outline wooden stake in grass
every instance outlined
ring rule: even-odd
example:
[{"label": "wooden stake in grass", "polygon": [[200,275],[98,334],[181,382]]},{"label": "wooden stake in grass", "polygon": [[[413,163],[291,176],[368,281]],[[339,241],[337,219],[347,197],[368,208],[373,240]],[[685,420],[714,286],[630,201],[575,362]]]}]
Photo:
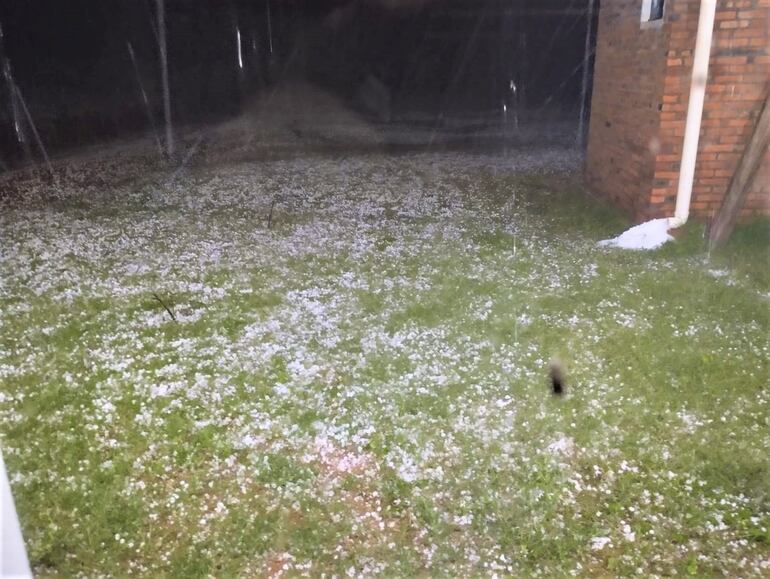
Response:
[{"label": "wooden stake in grass", "polygon": [[275,196],[272,200],[269,211],[267,223],[267,229],[269,230],[271,229],[274,210],[275,204],[276,206],[277,199]]},{"label": "wooden stake in grass", "polygon": [[175,315],[168,305],[159,297],[157,293],[152,294],[155,300],[156,300],[162,305],[173,321],[177,322]]}]

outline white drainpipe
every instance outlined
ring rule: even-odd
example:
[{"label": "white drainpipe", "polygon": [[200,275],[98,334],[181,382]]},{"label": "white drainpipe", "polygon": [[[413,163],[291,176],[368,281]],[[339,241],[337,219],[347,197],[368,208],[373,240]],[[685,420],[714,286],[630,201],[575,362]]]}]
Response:
[{"label": "white drainpipe", "polygon": [[716,7],[716,0],[701,0],[698,26],[686,123],[675,211],[674,217],[669,218],[669,229],[678,228],[685,224],[688,220],[694,177],[708,74]]}]

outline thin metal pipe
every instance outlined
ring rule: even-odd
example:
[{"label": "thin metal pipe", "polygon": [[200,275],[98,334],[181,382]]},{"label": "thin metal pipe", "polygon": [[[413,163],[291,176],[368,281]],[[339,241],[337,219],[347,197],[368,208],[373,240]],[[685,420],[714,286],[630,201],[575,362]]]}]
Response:
[{"label": "thin metal pipe", "polygon": [[148,97],[143,84],[134,51],[130,41],[128,41],[127,46],[129,54],[133,67],[145,109],[158,149],[160,155],[163,156],[163,149],[161,140],[158,134],[157,128]]},{"label": "thin metal pipe", "polygon": [[15,91],[32,131],[50,174],[55,180],[55,174],[51,162],[41,138],[25,101],[18,86],[14,83]]},{"label": "thin metal pipe", "polygon": [[162,82],[166,137],[166,150],[169,158],[173,157],[174,153],[174,140],[171,113],[170,92],[168,76],[167,51],[164,0],[156,0],[157,11],[158,29],[159,48]]},{"label": "thin metal pipe", "polygon": [[588,4],[587,13],[587,25],[585,41],[583,69],[581,89],[581,101],[578,131],[578,142],[581,148],[585,147],[586,135],[585,126],[588,101],[589,65],[591,54],[591,38],[593,34],[593,20],[595,0],[587,0]]}]

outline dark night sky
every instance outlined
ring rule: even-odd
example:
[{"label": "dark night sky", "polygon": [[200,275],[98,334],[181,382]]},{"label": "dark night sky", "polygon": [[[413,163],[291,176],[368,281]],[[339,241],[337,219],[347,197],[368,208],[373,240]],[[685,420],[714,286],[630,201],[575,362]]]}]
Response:
[{"label": "dark night sky", "polygon": [[[308,77],[350,99],[367,75],[374,75],[387,85],[399,107],[431,109],[440,101],[460,109],[481,111],[495,106],[511,76],[527,88],[529,105],[534,108],[549,99],[563,107],[577,106],[580,74],[572,74],[583,58],[585,19],[578,14],[559,14],[559,10],[576,4],[567,0],[433,0],[409,3],[404,0],[271,0],[274,54],[270,56],[265,0],[166,0],[172,90],[176,118],[186,123],[236,113],[243,96],[263,89],[283,73]],[[0,2],[0,19],[5,35],[5,51],[12,64],[15,77],[48,140],[54,144],[118,136],[145,122],[136,82],[126,46],[128,40],[134,46],[143,80],[153,103],[159,104],[157,52],[152,25],[154,0],[14,0]],[[6,86],[1,88],[0,147],[7,146],[10,133]],[[237,70],[235,27],[242,31],[246,64],[242,73]],[[503,18],[501,8],[521,8],[525,15]],[[532,14],[543,7],[551,8],[548,15]]]}]

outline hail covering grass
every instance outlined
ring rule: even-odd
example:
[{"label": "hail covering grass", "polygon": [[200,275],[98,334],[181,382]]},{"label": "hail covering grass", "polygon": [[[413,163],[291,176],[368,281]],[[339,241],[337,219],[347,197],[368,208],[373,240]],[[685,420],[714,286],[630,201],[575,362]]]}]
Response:
[{"label": "hail covering grass", "polygon": [[[294,156],[196,165],[169,182],[168,170],[123,157],[114,170],[100,158],[82,168],[70,161],[58,200],[50,201],[44,180],[16,178],[21,195],[0,210],[0,434],[32,566],[40,575],[311,576],[450,576],[681,575],[766,576],[770,568],[768,329],[767,303],[752,280],[731,271],[718,277],[699,257],[603,251],[595,243],[619,224],[580,194],[579,161],[565,149],[549,148],[497,154],[441,153]],[[547,364],[555,355],[566,362],[566,397],[550,395]],[[217,154],[206,140],[200,155]],[[174,311],[173,321],[153,293]]]}]

